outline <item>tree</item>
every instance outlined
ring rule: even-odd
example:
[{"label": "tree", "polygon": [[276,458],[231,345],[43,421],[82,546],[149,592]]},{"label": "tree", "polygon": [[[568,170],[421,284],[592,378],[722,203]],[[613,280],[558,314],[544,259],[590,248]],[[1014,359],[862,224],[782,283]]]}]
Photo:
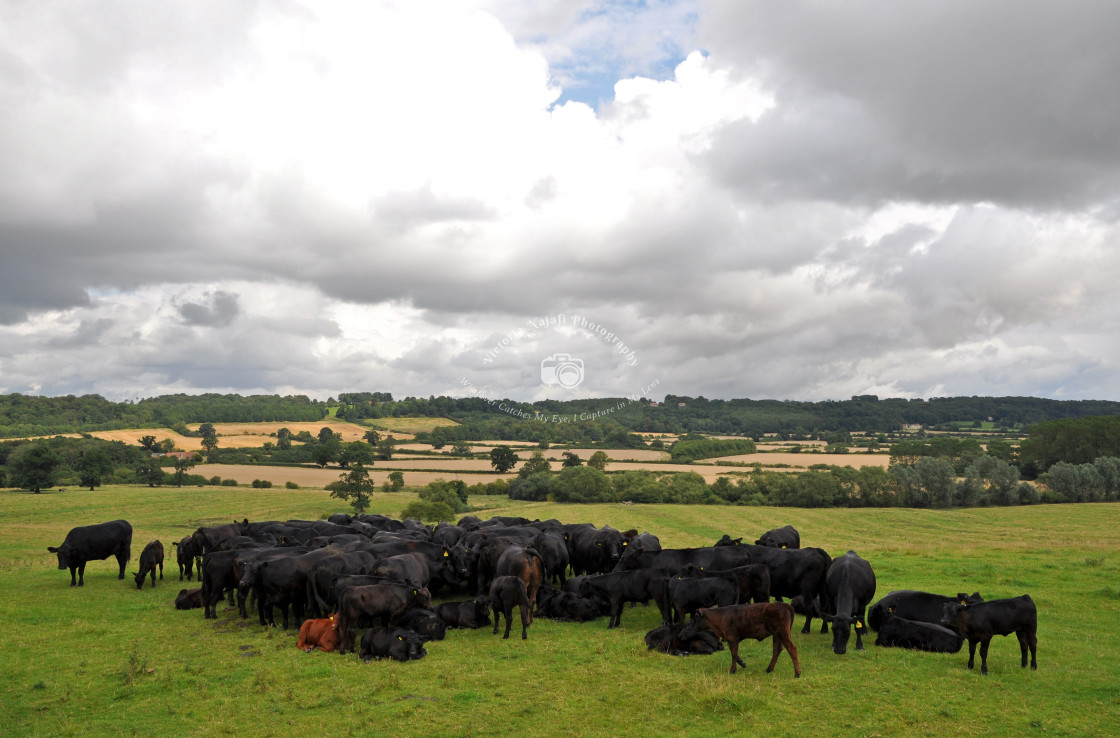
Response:
[{"label": "tree", "polygon": [[604,471],[606,466],[610,460],[606,453],[601,450],[594,452],[588,461],[587,465],[600,471]]},{"label": "tree", "polygon": [[331,462],[338,461],[342,450],[340,442],[332,437],[328,442],[316,444],[312,449],[312,457],[315,463],[324,468]]},{"label": "tree", "polygon": [[320,443],[327,443],[336,437],[336,435],[330,427],[323,426],[318,433],[318,439]]},{"label": "tree", "polygon": [[434,450],[441,450],[446,444],[446,438],[442,427],[435,427],[429,435],[429,441]]},{"label": "tree", "polygon": [[182,487],[183,480],[187,472],[195,466],[197,457],[193,455],[188,457],[177,457],[175,461],[175,472],[174,477],[177,487]]},{"label": "tree", "polygon": [[158,444],[154,435],[146,435],[137,440],[140,446],[151,453],[159,453]]},{"label": "tree", "polygon": [[538,450],[533,452],[530,458],[523,463],[521,468],[518,473],[518,477],[522,479],[526,479],[533,475],[541,473],[551,474],[551,466],[549,461],[545,459],[542,452]]},{"label": "tree", "polygon": [[556,502],[591,503],[612,501],[612,488],[610,480],[603,472],[584,466],[571,466],[561,470],[551,482],[550,491]]},{"label": "tree", "polygon": [[564,468],[581,466],[582,460],[575,452],[566,451],[561,454],[564,458],[561,465]]},{"label": "tree", "polygon": [[91,491],[96,487],[101,485],[103,478],[113,471],[113,461],[103,449],[96,448],[83,452],[77,463],[77,468],[80,483]]},{"label": "tree", "polygon": [[218,446],[217,434],[214,426],[210,423],[203,423],[198,429],[201,439],[201,444],[208,454],[212,453]]},{"label": "tree", "polygon": [[385,460],[390,460],[394,451],[394,447],[396,442],[393,436],[389,435],[378,442],[377,446],[378,458]]},{"label": "tree", "polygon": [[331,486],[331,496],[339,499],[348,500],[356,514],[363,514],[368,507],[370,498],[375,490],[375,485],[371,480],[367,469],[360,463],[355,463],[344,473],[340,477],[339,481]]},{"label": "tree", "polygon": [[143,482],[147,483],[149,487],[154,487],[158,485],[162,485],[164,480],[164,473],[157,458],[151,457],[141,462],[136,470],[137,474]]},{"label": "tree", "polygon": [[472,454],[472,447],[468,444],[464,443],[460,443],[452,446],[452,454],[460,456],[468,456]]},{"label": "tree", "polygon": [[292,436],[291,432],[288,428],[284,427],[277,431],[277,448],[282,451],[290,450],[292,445]]},{"label": "tree", "polygon": [[375,446],[381,441],[381,436],[379,432],[371,429],[364,434],[363,439],[371,446]]},{"label": "tree", "polygon": [[501,445],[491,448],[490,455],[490,463],[497,473],[507,473],[517,464],[519,460],[515,452],[507,446]]},{"label": "tree", "polygon": [[51,486],[55,471],[62,461],[46,442],[38,442],[21,446],[13,451],[7,463],[11,474],[11,482],[16,486],[30,490],[35,493],[40,493],[42,488]]},{"label": "tree", "polygon": [[403,472],[399,471],[393,471],[388,476],[388,483],[391,491],[394,492],[398,491],[404,487],[404,481]]},{"label": "tree", "polygon": [[341,467],[345,468],[353,463],[361,463],[365,465],[372,465],[374,461],[375,455],[374,448],[368,444],[361,441],[354,441],[342,447],[338,460]]},{"label": "tree", "polygon": [[175,451],[175,444],[173,440],[169,438],[165,438],[156,445],[158,453],[168,454]]},{"label": "tree", "polygon": [[418,492],[418,497],[422,500],[429,503],[444,503],[454,512],[461,513],[468,510],[468,496],[466,490],[466,484],[460,480],[449,481],[441,479],[436,479]]}]

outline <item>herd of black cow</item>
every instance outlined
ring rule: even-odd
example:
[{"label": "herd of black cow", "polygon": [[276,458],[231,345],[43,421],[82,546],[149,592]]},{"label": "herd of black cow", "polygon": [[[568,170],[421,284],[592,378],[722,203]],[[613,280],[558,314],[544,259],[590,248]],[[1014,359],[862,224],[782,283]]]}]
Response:
[{"label": "herd of black cow", "polygon": [[[216,607],[226,596],[248,618],[247,602],[255,602],[260,624],[275,626],[275,610],[280,610],[284,629],[290,627],[289,609],[300,629],[298,647],[351,653],[360,628],[359,655],[365,660],[387,658],[403,661],[426,656],[425,642],[443,639],[448,628],[481,628],[492,622],[495,635],[505,617],[504,639],[510,636],[513,609],[519,609],[523,640],[535,616],[580,623],[608,615],[608,628],[618,627],[626,604],[655,602],[664,624],[645,635],[647,647],[676,655],[714,653],[728,644],[735,674],[740,640],[772,638],[773,655],[766,672],[772,672],[783,648],[789,652],[797,677],[801,672],[797,649],[790,636],[795,613],[805,615],[802,633],[809,633],[813,617],[821,619],[821,634],[832,624],[832,651],[844,655],[853,629],[859,651],[869,627],[879,633],[875,644],[956,654],[968,640],[970,670],[979,644],[982,674],[987,674],[987,653],[992,636],[1016,634],[1021,648],[1021,666],[1036,668],[1037,609],[1029,595],[985,602],[978,593],[953,597],[912,590],[894,591],[872,605],[877,582],[871,565],[852,550],[834,559],[821,548],[802,548],[799,534],[791,525],[764,533],[753,545],[725,535],[711,547],[663,550],[657,536],[582,523],[468,516],[453,525],[426,526],[418,521],[338,513],[325,521],[243,522],[201,528],[174,544],[181,579],[191,580],[197,567],[200,588],[180,591],[174,605],[179,609],[202,608],[206,618],[217,618]],[[131,549],[132,527],[126,520],[73,528],[61,546],[47,548],[58,556],[58,569],[70,569],[72,586],[83,586],[85,562],[116,557],[123,580]],[[138,589],[163,577],[164,546],[155,540],[144,547],[134,579]],[[445,596],[470,595],[433,605],[432,592]]]}]

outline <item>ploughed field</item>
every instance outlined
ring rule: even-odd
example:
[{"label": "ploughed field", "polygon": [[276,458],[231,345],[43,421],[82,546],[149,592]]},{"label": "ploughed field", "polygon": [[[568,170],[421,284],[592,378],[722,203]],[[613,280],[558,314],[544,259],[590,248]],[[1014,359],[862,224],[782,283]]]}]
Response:
[{"label": "ploughed field", "polygon": [[[792,523],[806,546],[820,546],[836,557],[851,548],[873,565],[879,583],[875,600],[894,589],[979,592],[988,599],[1030,594],[1038,608],[1038,672],[1021,669],[1015,636],[992,640],[987,678],[966,668],[967,648],[949,656],[876,647],[872,633],[865,651],[834,655],[830,636],[793,629],[804,675],[796,680],[787,655],[766,675],[770,643],[744,642],[739,650],[747,665],[731,676],[729,652],[682,658],[646,651],[643,635],[660,623],[655,606],[624,609],[620,628],[608,631],[605,618],[582,624],[535,620],[526,641],[492,635],[490,628],[449,632],[421,661],[362,663],[355,655],[298,651],[295,631],[269,630],[221,605],[216,620],[204,620],[201,610],[175,611],[172,603],[181,586],[171,544],[198,527],[240,520],[317,519],[346,508],[321,490],[108,487],[91,492],[46,493],[0,492],[0,617],[10,637],[0,656],[3,681],[0,717],[3,735],[71,735],[136,733],[144,735],[485,734],[613,736],[771,734],[829,736],[949,733],[955,735],[1111,735],[1120,716],[1120,503],[938,511],[835,510],[649,505],[560,505],[477,498],[479,517],[502,514],[647,530],[660,536],[663,547],[708,546],[724,533],[752,540],[770,528]],[[158,537],[168,550],[164,580],[137,592],[131,576],[118,582],[115,560],[90,562],[82,589],[73,588],[46,547],[60,544],[70,527],[125,517],[134,527],[130,575],[145,543]],[[375,495],[370,511],[396,516],[413,494]]]}]

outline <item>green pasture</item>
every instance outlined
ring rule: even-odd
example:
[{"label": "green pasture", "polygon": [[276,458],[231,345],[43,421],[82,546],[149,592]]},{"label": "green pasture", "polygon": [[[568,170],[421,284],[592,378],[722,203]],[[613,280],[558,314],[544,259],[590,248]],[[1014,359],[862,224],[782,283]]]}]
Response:
[{"label": "green pasture", "polygon": [[[584,625],[535,621],[526,641],[496,637],[488,630],[451,632],[421,662],[362,664],[356,656],[300,652],[294,631],[267,629],[224,608],[215,622],[203,619],[201,611],[177,612],[172,603],[180,585],[171,544],[201,525],[240,520],[319,518],[345,507],[321,490],[108,487],[97,490],[35,495],[20,491],[0,491],[0,616],[8,641],[0,656],[0,735],[188,735],[657,736],[792,735],[796,736],[911,735],[1116,735],[1120,714],[1120,503],[933,511],[619,505],[560,505],[485,499],[471,501],[494,506],[478,514],[512,514],[654,531],[666,546],[705,546],[725,532],[752,540],[768,528],[789,523],[801,530],[803,545],[821,546],[836,556],[851,547],[872,563],[878,578],[878,596],[903,588],[979,592],[989,599],[1030,593],[1039,608],[1038,672],[1020,669],[1015,637],[993,640],[987,678],[966,669],[967,653],[938,655],[875,647],[841,656],[830,653],[830,636],[795,633],[804,675],[794,680],[790,658],[783,653],[773,674],[764,673],[771,645],[751,642],[740,650],[748,665],[732,677],[728,652],[680,658],[647,651],[642,636],[659,622],[653,606],[625,610],[621,628],[607,631],[605,618]],[[46,546],[60,544],[70,527],[124,517],[134,525],[133,564],[145,543],[159,537],[169,552],[164,581],[138,592],[130,577],[117,581],[115,560],[88,564],[84,589],[73,589]],[[370,510],[395,516],[414,494],[376,495]]]}]

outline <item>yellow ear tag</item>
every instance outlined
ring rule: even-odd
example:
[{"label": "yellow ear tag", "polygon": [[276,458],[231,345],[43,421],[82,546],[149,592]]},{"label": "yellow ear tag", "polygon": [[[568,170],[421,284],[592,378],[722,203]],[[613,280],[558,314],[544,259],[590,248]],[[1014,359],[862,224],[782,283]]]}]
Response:
[{"label": "yellow ear tag", "polygon": [[444,551],[443,554],[444,557],[449,557],[449,553],[446,551]]},{"label": "yellow ear tag", "polygon": [[403,637],[398,636],[398,640],[403,640]]},{"label": "yellow ear tag", "polygon": [[967,605],[967,604],[966,600],[961,600],[960,604],[963,605]]},{"label": "yellow ear tag", "polygon": [[859,628],[863,628],[863,624],[858,619],[856,622],[856,627]]},{"label": "yellow ear tag", "polygon": [[780,547],[784,549],[788,547],[786,545],[782,545],[782,546]]},{"label": "yellow ear tag", "polygon": [[888,612],[891,613],[895,612],[893,607],[890,608],[888,608]]}]

